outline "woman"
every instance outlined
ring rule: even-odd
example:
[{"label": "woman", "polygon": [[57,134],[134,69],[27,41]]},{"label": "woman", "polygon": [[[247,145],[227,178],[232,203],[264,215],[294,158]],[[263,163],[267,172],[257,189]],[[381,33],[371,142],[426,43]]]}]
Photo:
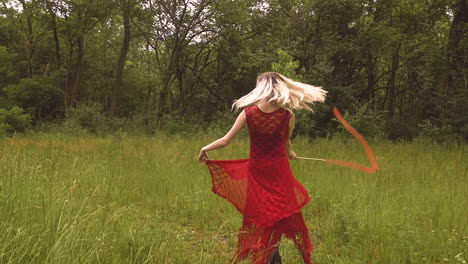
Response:
[{"label": "woman", "polygon": [[[310,254],[313,248],[301,210],[310,200],[307,190],[295,178],[291,170],[288,158],[295,159],[296,155],[291,146],[290,138],[295,125],[295,118],[290,109],[303,109],[312,110],[306,103],[324,102],[326,92],[322,88],[294,81],[278,73],[268,72],[258,76],[256,87],[248,94],[235,101],[233,107],[237,109],[243,109],[229,132],[223,137],[209,144],[201,149],[198,160],[207,164],[212,178],[212,191],[231,202],[243,216],[243,223],[238,235],[238,247],[235,259],[240,260],[250,258],[254,264],[275,263],[281,263],[281,258],[278,251],[278,244],[283,234],[294,242],[301,253],[305,264],[312,263]],[[230,160],[209,160],[208,151],[226,147],[246,123],[248,127],[250,139],[250,154],[248,159]]]}]

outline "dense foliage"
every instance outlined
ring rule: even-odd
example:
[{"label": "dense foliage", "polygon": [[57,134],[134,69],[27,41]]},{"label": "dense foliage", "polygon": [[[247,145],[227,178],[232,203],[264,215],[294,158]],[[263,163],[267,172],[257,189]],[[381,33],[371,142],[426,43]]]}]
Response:
[{"label": "dense foliage", "polygon": [[[274,70],[311,84],[323,86],[329,93],[326,104],[316,105],[316,113],[297,113],[300,123],[296,132],[313,136],[322,136],[341,131],[330,110],[332,105],[337,105],[363,134],[385,136],[394,139],[424,135],[439,140],[449,137],[468,139],[467,57],[468,38],[464,31],[468,22],[467,0],[216,0],[0,0],[0,108],[3,117],[12,112],[26,123],[17,126],[23,131],[28,124],[58,123],[71,117],[78,126],[95,131],[105,127],[109,131],[130,126],[140,126],[150,133],[156,129],[189,130],[188,126],[203,127],[214,122],[230,123],[216,118],[234,119],[234,114],[228,114],[233,99],[240,97],[254,87],[257,73]],[[0,127],[11,132],[15,126],[2,117]],[[23,109],[30,118],[22,118],[17,109]],[[96,112],[78,117],[87,111]]]}]

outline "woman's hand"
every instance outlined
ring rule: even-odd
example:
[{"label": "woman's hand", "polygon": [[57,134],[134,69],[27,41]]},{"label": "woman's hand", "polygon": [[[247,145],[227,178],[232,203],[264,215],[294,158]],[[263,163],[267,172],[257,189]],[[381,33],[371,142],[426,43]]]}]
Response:
[{"label": "woman's hand", "polygon": [[289,159],[296,159],[297,157],[296,153],[293,151],[289,151],[288,155]]},{"label": "woman's hand", "polygon": [[200,162],[204,162],[208,160],[209,160],[209,158],[208,154],[206,150],[201,149],[198,157],[198,161]]}]

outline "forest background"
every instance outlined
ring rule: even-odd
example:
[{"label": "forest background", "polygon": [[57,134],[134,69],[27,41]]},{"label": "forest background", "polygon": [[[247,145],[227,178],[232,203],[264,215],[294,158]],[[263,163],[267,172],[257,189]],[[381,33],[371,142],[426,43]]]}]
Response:
[{"label": "forest background", "polygon": [[392,139],[427,138],[438,141],[464,141],[468,139],[467,36],[468,9],[466,0],[216,0],[0,0],[0,135],[32,131],[57,131],[71,133],[87,132],[101,134],[120,132],[153,135],[159,131],[174,133],[209,133],[214,136],[224,134],[237,116],[231,109],[232,101],[254,89],[256,76],[264,71],[277,71],[303,82],[323,87],[329,92],[325,104],[315,104],[315,113],[298,112],[297,134],[312,137],[324,137],[344,131],[331,113],[331,107],[335,105],[345,113],[345,118],[365,136]]}]

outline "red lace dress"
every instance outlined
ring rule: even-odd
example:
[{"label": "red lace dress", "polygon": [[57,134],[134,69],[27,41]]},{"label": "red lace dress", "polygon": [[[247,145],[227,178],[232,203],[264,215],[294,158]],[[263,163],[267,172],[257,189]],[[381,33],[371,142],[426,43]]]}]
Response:
[{"label": "red lace dress", "polygon": [[263,112],[256,106],[248,106],[245,110],[250,139],[250,154],[249,159],[230,160],[207,160],[206,164],[212,177],[212,191],[229,201],[243,216],[243,224],[239,231],[238,238],[237,260],[250,258],[254,264],[265,264],[269,254],[273,253],[283,233],[288,238],[293,240],[296,246],[301,252],[305,264],[312,264],[310,255],[313,246],[309,238],[309,232],[301,212],[302,207],[307,204],[310,200],[307,190],[295,178],[292,173],[287,155],[286,147],[289,118],[293,115],[288,111],[280,108],[270,113]]}]

